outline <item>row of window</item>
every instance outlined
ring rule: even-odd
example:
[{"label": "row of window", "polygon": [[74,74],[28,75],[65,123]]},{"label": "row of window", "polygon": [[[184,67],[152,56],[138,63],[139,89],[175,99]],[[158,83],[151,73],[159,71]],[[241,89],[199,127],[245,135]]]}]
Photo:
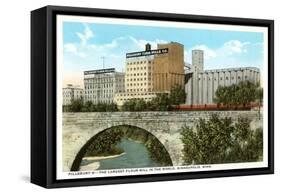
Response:
[{"label": "row of window", "polygon": [[107,100],[109,99],[105,100],[105,99],[100,100],[102,99],[95,99],[87,98],[89,99],[85,99],[85,101],[90,101],[94,103],[94,104],[99,103],[111,103],[114,101],[111,99]]},{"label": "row of window", "polygon": [[[226,75],[225,80],[229,80],[229,77],[227,76]],[[241,80],[241,77],[239,76],[236,78],[239,80]],[[249,77],[245,76],[243,77],[246,79]],[[223,77],[220,77],[220,80],[223,80]],[[234,77],[231,77],[232,80],[234,80]],[[210,82],[211,79],[212,78],[208,78]],[[214,78],[215,81],[218,79]],[[199,81],[201,78],[198,78]],[[202,79],[205,80],[205,78]]]},{"label": "row of window", "polygon": [[[148,79],[144,78],[135,78],[133,79],[132,77],[131,79],[127,79],[127,82],[132,81],[130,82],[135,81],[145,81]],[[151,77],[149,77],[148,80],[150,81],[151,81]]]},{"label": "row of window", "polygon": [[[123,97],[128,96],[138,96],[141,94],[137,93],[120,93],[116,95],[119,96],[125,96]],[[145,96],[150,95],[155,95],[155,93],[142,93],[141,95]]]},{"label": "row of window", "polygon": [[[208,71],[204,73],[210,73],[214,74],[215,73],[219,74],[220,73],[225,73],[223,74],[228,73],[230,74],[234,72],[236,73],[239,72],[243,73],[247,71],[251,72],[250,73],[254,72],[255,73],[260,73],[258,71],[250,70],[246,70],[248,69],[244,70],[246,69],[242,70],[227,70],[221,71],[211,72],[213,71],[208,72]],[[201,74],[203,74],[202,72]]]},{"label": "row of window", "polygon": [[[147,75],[145,71],[144,73],[136,73],[132,74],[134,73],[128,74],[126,74],[126,77],[135,76],[144,76],[142,75],[146,76]],[[151,72],[150,73],[149,71],[148,76],[151,76]]]},{"label": "row of window", "polygon": [[112,79],[106,79],[102,78],[98,79],[96,78],[92,78],[94,79],[85,79],[84,82],[85,84],[90,83],[113,83],[114,81],[119,83],[124,81],[124,79],[115,79],[115,80],[111,78]]},{"label": "row of window", "polygon": [[99,92],[100,93],[113,93],[113,90],[97,90],[99,91],[93,90],[89,90],[91,91],[85,91],[85,94],[90,94]]},{"label": "row of window", "polygon": [[142,91],[146,92],[146,91],[150,92],[151,90],[151,88],[145,89],[147,88],[139,88],[135,89],[127,89],[127,92],[137,92]]},{"label": "row of window", "polygon": [[145,61],[137,61],[131,62],[127,62],[127,65],[142,64],[147,64],[145,63],[152,64],[153,64],[153,61],[149,61],[143,60]]},{"label": "row of window", "polygon": [[[127,71],[132,71],[135,70],[133,71],[138,70],[146,70],[146,66],[141,67],[143,66],[139,67],[129,68],[128,66]],[[148,70],[151,70],[152,69],[150,65],[148,68]]]},{"label": "row of window", "polygon": [[108,88],[113,87],[113,84],[89,84],[85,86],[86,89],[93,88]]},{"label": "row of window", "polygon": [[[151,100],[153,99],[148,97],[146,98],[133,98],[136,99],[140,99],[147,100]],[[122,99],[124,98],[119,98],[121,99],[117,99],[117,101],[124,101],[122,100],[126,101],[124,100],[130,100],[126,98]]]},{"label": "row of window", "polygon": [[151,84],[149,81],[148,85],[145,81],[144,83],[133,83],[127,84],[127,87],[134,86],[146,86],[146,85],[150,86]]},{"label": "row of window", "polygon": [[84,94],[80,93],[82,94],[73,95],[69,94],[63,94],[63,97],[72,98],[78,98],[82,96]]},{"label": "row of window", "polygon": [[88,95],[90,96],[85,96],[85,100],[89,99],[93,99],[106,98],[113,98],[113,96],[111,95],[107,95],[99,96],[99,97],[92,95]]}]

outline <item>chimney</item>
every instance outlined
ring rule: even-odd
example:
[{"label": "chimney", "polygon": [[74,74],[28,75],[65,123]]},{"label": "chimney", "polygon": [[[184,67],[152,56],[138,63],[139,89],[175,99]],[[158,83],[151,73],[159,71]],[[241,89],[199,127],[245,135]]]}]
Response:
[{"label": "chimney", "polygon": [[151,46],[148,42],[145,46],[145,51],[150,51],[151,50]]}]

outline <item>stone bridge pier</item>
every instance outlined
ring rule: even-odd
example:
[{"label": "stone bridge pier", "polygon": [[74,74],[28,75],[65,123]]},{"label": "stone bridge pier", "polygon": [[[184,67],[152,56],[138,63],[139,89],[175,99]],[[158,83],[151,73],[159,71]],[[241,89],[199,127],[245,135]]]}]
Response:
[{"label": "stone bridge pier", "polygon": [[62,151],[63,171],[69,171],[77,154],[86,143],[94,136],[103,130],[117,126],[127,125],[141,128],[149,132],[153,135],[164,145],[170,156],[174,166],[182,165],[182,155],[181,151],[183,147],[180,137],[181,127],[186,126],[192,127],[202,118],[208,119],[211,115],[215,113],[223,117],[229,117],[236,119],[239,117],[246,117],[251,119],[251,128],[262,127],[262,117],[259,121],[257,111],[194,111],[178,112],[170,111],[168,112],[106,112],[76,113],[63,113],[62,142]]}]

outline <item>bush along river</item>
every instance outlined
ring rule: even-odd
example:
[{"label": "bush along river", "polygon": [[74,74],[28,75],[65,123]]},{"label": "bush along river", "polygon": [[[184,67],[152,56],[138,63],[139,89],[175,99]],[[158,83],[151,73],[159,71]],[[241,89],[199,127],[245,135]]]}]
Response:
[{"label": "bush along river", "polygon": [[164,147],[159,141],[158,139],[146,131],[142,129],[134,127],[126,126],[118,127],[108,129],[98,134],[93,138],[84,155],[80,163],[79,170],[83,171],[113,169],[136,168],[153,167],[168,166],[172,166],[172,162],[168,153]]}]

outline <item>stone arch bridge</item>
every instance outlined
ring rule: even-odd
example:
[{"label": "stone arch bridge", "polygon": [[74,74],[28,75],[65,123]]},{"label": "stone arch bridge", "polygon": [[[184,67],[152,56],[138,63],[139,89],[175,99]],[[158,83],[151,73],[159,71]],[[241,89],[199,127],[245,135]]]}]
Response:
[{"label": "stone arch bridge", "polygon": [[185,126],[193,127],[198,122],[200,118],[208,119],[214,113],[222,117],[230,117],[235,120],[240,117],[246,117],[251,119],[251,128],[255,129],[262,126],[262,117],[260,120],[257,111],[187,111],[183,112],[179,111],[171,111],[167,112],[101,112],[79,113],[63,113],[62,144],[63,171],[69,171],[77,154],[84,145],[94,136],[98,133],[104,130],[115,126],[128,125],[144,129],[154,135],[164,146],[168,152],[175,166],[182,164],[181,152],[183,145],[180,139],[180,132],[182,127]]}]

